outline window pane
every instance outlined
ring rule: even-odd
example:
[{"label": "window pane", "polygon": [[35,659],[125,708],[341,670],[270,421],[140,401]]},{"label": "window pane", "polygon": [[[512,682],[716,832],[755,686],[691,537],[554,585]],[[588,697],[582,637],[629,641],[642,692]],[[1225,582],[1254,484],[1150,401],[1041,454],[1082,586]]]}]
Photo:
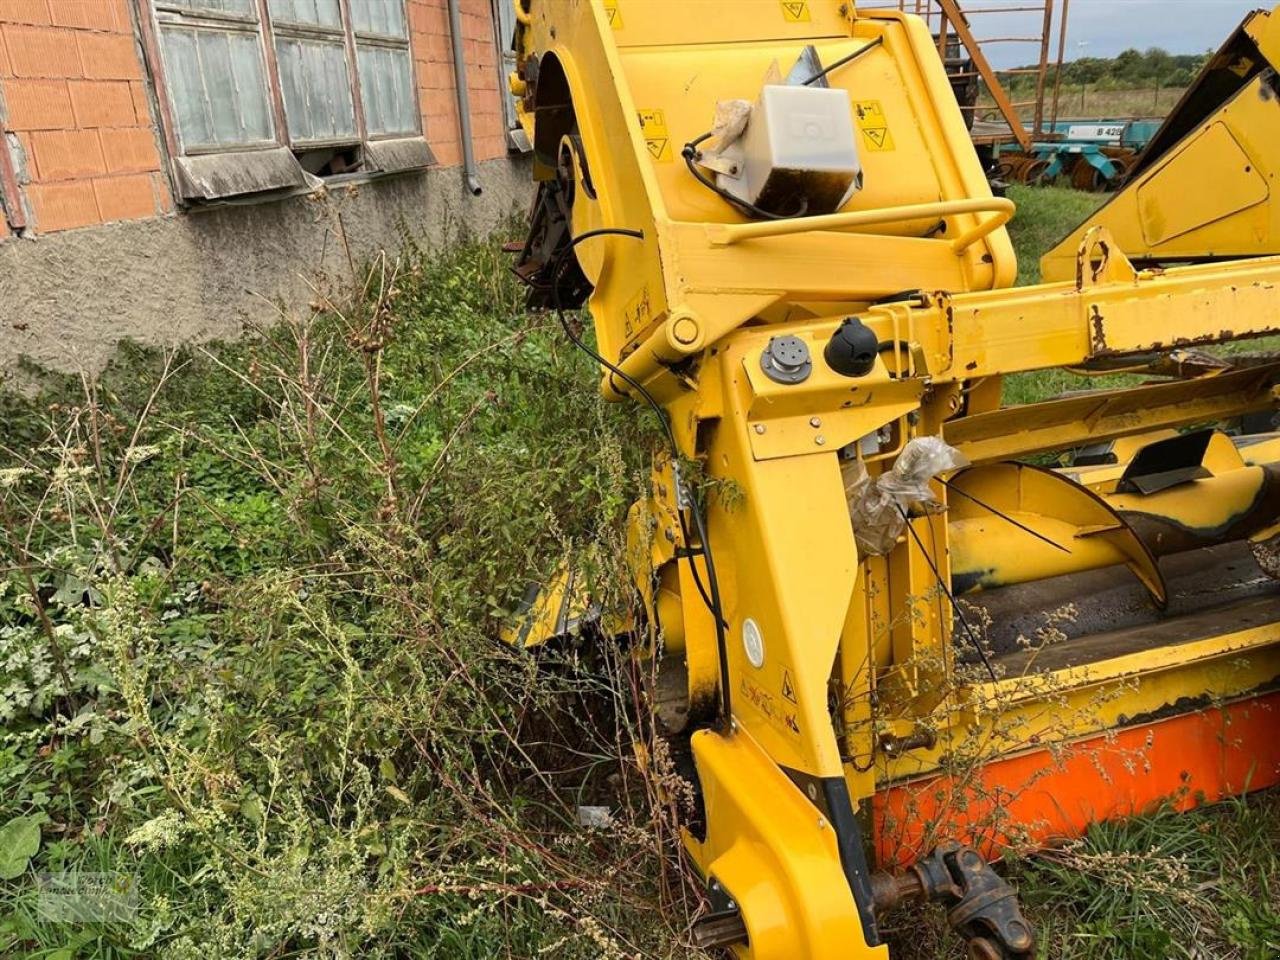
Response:
[{"label": "window pane", "polygon": [[371,136],[418,132],[419,120],[416,114],[409,56],[407,50],[364,45],[357,48],[362,97],[367,129]]},{"label": "window pane", "polygon": [[261,142],[273,139],[260,46],[256,35],[230,31],[187,28],[166,24],[161,28],[161,41],[180,142],[185,150]]},{"label": "window pane", "polygon": [[276,46],[287,119],[291,137],[296,141],[320,141],[354,139],[356,135],[354,110],[343,44],[278,37]]},{"label": "window pane", "polygon": [[269,7],[273,21],[300,23],[338,28],[342,26],[338,0],[270,0]]},{"label": "window pane", "polygon": [[403,0],[351,0],[352,19],[355,32],[403,38],[407,35]]}]

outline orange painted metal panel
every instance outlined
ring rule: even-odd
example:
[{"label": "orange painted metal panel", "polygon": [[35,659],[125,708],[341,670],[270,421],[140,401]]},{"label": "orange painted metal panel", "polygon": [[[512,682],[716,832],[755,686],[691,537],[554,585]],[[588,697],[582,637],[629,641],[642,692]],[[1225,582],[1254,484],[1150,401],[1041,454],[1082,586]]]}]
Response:
[{"label": "orange painted metal panel", "polygon": [[1027,752],[988,763],[966,776],[946,776],[894,786],[873,798],[876,856],[884,866],[906,866],[942,839],[952,837],[973,842],[987,857],[998,857],[1007,849],[1045,846],[1082,835],[1091,823],[1143,813],[1166,803],[1183,810],[1280,783],[1280,693],[1272,693],[1234,703],[1117,730],[1070,744]]}]

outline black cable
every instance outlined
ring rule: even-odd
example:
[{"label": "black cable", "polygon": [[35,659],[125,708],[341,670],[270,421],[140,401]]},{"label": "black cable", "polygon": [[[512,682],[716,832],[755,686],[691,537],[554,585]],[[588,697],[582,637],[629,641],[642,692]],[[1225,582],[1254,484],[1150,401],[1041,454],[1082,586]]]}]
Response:
[{"label": "black cable", "polygon": [[[808,200],[802,199],[799,211],[789,214],[775,214],[731,194],[701,172],[696,166],[701,155],[697,148],[714,134],[709,131],[685,144],[682,150],[682,156],[690,172],[699,183],[746,215],[765,220],[780,220],[795,219],[805,216],[808,210]],[[883,37],[877,37],[858,50],[834,62],[803,82],[802,86],[807,86],[828,75],[837,69],[855,61],[883,43]]]},{"label": "black cable", "polygon": [[783,220],[800,218],[806,214],[808,209],[808,200],[802,199],[798,212],[782,215],[773,213],[735,196],[723,189],[699,170],[697,164],[701,155],[696,146],[713,135],[708,132],[689,142],[682,148],[682,156],[690,172],[698,182],[744,214],[766,220]]},{"label": "black cable", "polygon": [[1004,513],[973,495],[953,486],[949,481],[939,479],[939,482],[950,492],[969,500],[975,504],[1032,536],[1061,551],[1070,554],[1071,550],[1019,521],[1015,518]]},{"label": "black cable", "polygon": [[[701,552],[707,568],[709,592],[703,587],[696,562],[690,552],[685,554],[695,581],[715,624],[720,673],[722,720],[727,723],[731,716],[731,697],[727,659],[727,629],[710,540],[702,511],[694,492],[679,475],[679,447],[666,412],[644,386],[616,365],[608,361],[573,332],[561,303],[559,277],[569,256],[580,243],[600,236],[621,236],[643,240],[644,231],[622,228],[602,228],[585,232],[571,239],[554,261],[551,273],[551,288],[553,307],[566,336],[576,347],[631,387],[654,411],[666,435],[673,460],[674,479],[687,501],[701,545]],[[685,543],[690,543],[689,530],[683,513],[677,502],[677,513]]]},{"label": "black cable", "polygon": [[835,70],[857,60],[883,43],[883,35],[876,38],[858,50],[838,60],[803,82],[805,86],[809,85],[826,76]]},{"label": "black cable", "polygon": [[906,510],[898,503],[897,508],[904,520],[907,530],[915,541],[929,567],[971,642],[987,670],[993,682],[998,682],[998,677],[984,649],[969,624],[948,586],[941,575],[932,557],[912,525]]}]

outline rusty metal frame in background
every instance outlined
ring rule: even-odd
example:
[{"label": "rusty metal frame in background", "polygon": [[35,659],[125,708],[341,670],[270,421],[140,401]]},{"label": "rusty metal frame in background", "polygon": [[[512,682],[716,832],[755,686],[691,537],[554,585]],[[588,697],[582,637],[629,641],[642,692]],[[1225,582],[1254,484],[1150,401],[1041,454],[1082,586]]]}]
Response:
[{"label": "rusty metal frame in background", "polygon": [[[868,0],[869,7],[896,6],[899,10],[921,16],[936,34],[940,56],[947,62],[948,35],[953,29],[957,39],[969,55],[973,66],[962,73],[948,72],[952,78],[979,77],[985,84],[1009,128],[1006,134],[974,133],[975,143],[1015,141],[1025,150],[1031,141],[1043,137],[1056,121],[1058,114],[1069,0],[1027,0],[1004,6],[986,5],[963,7],[963,0]],[[1039,36],[978,37],[972,30],[971,17],[1002,13],[1042,13],[1043,20]],[[1034,66],[1010,68],[994,68],[982,48],[991,43],[1035,43],[1039,56]],[[1035,99],[1015,102],[1009,96],[999,78],[1018,74],[1035,74]],[[1053,27],[1055,14],[1060,22],[1056,59],[1050,59],[1053,44]],[[1018,110],[1025,107],[1032,108],[1031,127],[1029,131]],[[963,112],[976,114],[978,107],[962,104]]]},{"label": "rusty metal frame in background", "polygon": [[[1026,129],[980,45],[970,29],[966,18],[955,0],[936,0],[945,16],[968,51],[979,74],[982,78],[1001,113],[1009,124],[1013,136],[1024,151],[1031,150],[1032,137]],[[1045,0],[1048,18],[1052,17],[1052,0]],[[1038,88],[1043,89],[1043,69],[1041,69],[1041,81]]]}]

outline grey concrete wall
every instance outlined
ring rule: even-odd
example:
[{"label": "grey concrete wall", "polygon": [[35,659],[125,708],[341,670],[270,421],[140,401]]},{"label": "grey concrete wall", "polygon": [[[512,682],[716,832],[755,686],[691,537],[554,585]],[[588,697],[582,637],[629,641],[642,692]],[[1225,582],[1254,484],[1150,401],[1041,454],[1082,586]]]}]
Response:
[{"label": "grey concrete wall", "polygon": [[430,245],[446,244],[464,231],[484,234],[527,208],[533,190],[528,164],[521,161],[496,160],[480,165],[484,194],[477,199],[465,193],[459,168],[450,168],[334,188],[326,194],[212,208],[151,220],[115,223],[28,239],[15,237],[0,243],[0,377],[13,373],[21,356],[55,370],[93,373],[103,368],[122,338],[157,346],[235,338],[251,326],[268,324],[279,318],[279,304],[303,310],[315,299],[315,283],[331,283],[340,288],[352,278],[347,254],[359,265],[381,250],[399,251],[406,234]]}]

